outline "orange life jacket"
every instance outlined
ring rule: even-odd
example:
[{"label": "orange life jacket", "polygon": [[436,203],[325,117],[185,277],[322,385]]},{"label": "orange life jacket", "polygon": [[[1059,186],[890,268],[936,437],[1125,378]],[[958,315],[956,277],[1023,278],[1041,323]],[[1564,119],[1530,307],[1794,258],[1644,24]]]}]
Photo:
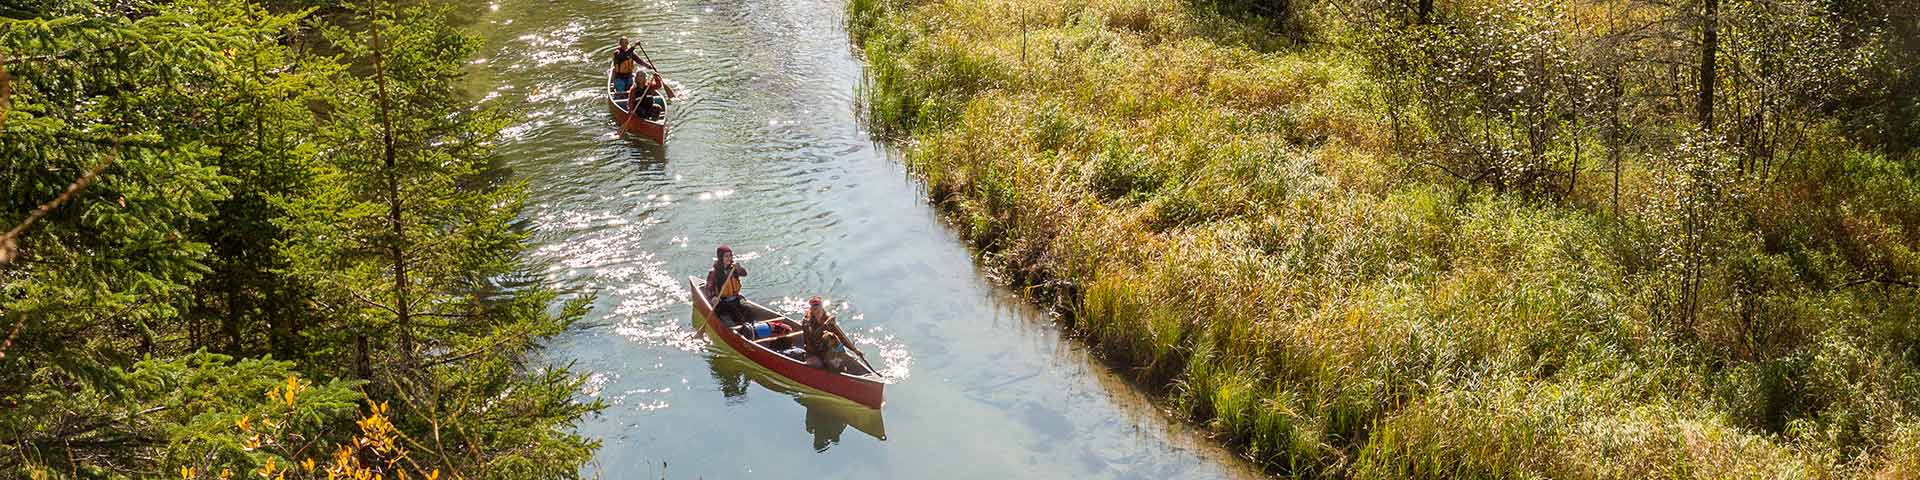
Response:
[{"label": "orange life jacket", "polygon": [[734,274],[734,270],[730,267],[726,272],[721,286],[718,292],[718,296],[723,297],[731,297],[740,295],[741,286],[737,276]]},{"label": "orange life jacket", "polygon": [[630,47],[628,50],[616,50],[616,59],[620,59],[615,65],[613,69],[615,73],[623,75],[630,75],[634,73],[638,66],[637,58]]}]

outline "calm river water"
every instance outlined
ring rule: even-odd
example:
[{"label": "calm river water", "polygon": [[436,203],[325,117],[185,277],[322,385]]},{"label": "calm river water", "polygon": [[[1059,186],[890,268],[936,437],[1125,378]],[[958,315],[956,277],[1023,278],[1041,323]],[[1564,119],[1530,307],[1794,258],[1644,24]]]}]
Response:
[{"label": "calm river water", "polygon": [[[1211,444],[1192,426],[1172,421],[1033,309],[977,271],[969,253],[926,203],[921,188],[858,123],[855,98],[863,67],[843,30],[843,3],[833,0],[498,1],[458,13],[488,40],[470,84],[483,96],[519,115],[499,153],[509,171],[532,188],[526,217],[544,274],[568,291],[597,291],[600,298],[586,324],[552,342],[550,357],[593,373],[583,393],[609,405],[579,428],[604,443],[591,473],[610,478],[661,478],[717,478],[1237,478],[1254,476],[1245,463]],[[750,273],[745,293],[771,307],[797,309],[805,296],[824,295],[878,367],[896,377],[883,411],[866,410],[784,387],[735,356],[716,349],[692,325],[685,278],[703,273],[719,243],[731,244]],[[618,135],[599,95],[612,42],[621,34],[634,34],[683,93],[673,108],[669,147],[638,143]]]}]

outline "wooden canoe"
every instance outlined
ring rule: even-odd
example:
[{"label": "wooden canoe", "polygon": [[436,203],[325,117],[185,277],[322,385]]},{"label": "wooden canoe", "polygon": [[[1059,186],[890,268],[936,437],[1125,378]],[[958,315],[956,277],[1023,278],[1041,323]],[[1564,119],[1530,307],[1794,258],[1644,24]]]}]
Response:
[{"label": "wooden canoe", "polygon": [[[613,85],[613,73],[610,68],[607,72],[606,100],[609,110],[621,131],[646,138],[664,145],[666,139],[667,125],[664,121],[656,121],[634,117],[627,108],[627,92],[614,90]],[[635,81],[639,81],[637,73]]]},{"label": "wooden canoe", "polygon": [[[775,351],[764,345],[750,341],[737,333],[713,313],[711,301],[701,290],[701,280],[690,276],[688,284],[696,322],[703,326],[731,350],[760,366],[795,383],[855,402],[866,407],[877,409],[883,407],[883,390],[888,380],[873,372],[863,371],[857,374],[836,372],[811,366]],[[746,301],[745,306],[752,321],[769,321],[785,323],[799,332],[799,322],[751,301]]]}]

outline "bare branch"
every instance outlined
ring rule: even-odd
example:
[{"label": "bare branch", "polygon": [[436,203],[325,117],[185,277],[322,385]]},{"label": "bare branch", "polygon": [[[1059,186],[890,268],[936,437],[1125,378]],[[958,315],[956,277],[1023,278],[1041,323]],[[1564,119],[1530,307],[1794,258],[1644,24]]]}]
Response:
[{"label": "bare branch", "polygon": [[493,351],[510,341],[524,340],[528,332],[519,332],[501,337],[488,344],[460,354],[429,361],[421,366],[424,368],[429,368],[445,364],[464,360],[480,354]]},{"label": "bare branch", "polygon": [[1844,289],[1871,283],[1876,283],[1884,285],[1902,287],[1912,289],[1920,289],[1920,285],[1888,275],[1863,278],[1852,280],[1835,288],[1835,290]]},{"label": "bare branch", "polygon": [[399,316],[399,312],[392,307],[378,302],[368,297],[362,293],[349,288],[343,289],[360,301],[370,306],[375,307]]}]

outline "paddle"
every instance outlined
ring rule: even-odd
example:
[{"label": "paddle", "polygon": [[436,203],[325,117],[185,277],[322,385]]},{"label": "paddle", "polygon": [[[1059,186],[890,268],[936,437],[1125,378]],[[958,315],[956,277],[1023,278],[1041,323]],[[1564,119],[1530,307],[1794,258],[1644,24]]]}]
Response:
[{"label": "paddle", "polygon": [[787,339],[804,334],[804,332],[792,332],[784,335],[751,340],[755,343],[764,343],[783,339]]},{"label": "paddle", "polygon": [[[658,67],[651,59],[644,46],[644,42],[636,39],[635,44],[640,50],[643,56],[646,60],[651,69],[655,71],[656,75],[658,74]],[[669,86],[662,75],[661,78],[661,85],[664,90],[667,97],[672,98],[677,96],[670,85]]]},{"label": "paddle", "polygon": [[874,368],[861,351],[856,348],[851,348],[851,349],[868,369],[870,373],[877,376],[881,374]]},{"label": "paddle", "polygon": [[842,344],[856,354],[856,355],[869,370],[870,374],[879,375],[878,369],[874,368],[864,355],[864,353],[855,346],[852,339],[844,334],[844,331],[837,328],[837,322],[834,330],[839,332],[842,339]]}]

